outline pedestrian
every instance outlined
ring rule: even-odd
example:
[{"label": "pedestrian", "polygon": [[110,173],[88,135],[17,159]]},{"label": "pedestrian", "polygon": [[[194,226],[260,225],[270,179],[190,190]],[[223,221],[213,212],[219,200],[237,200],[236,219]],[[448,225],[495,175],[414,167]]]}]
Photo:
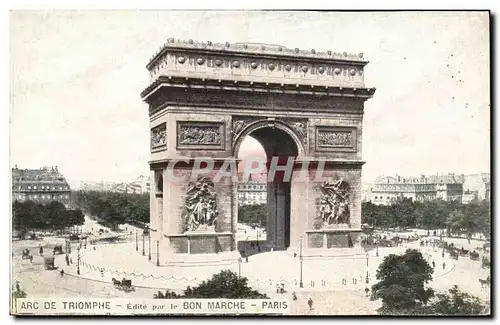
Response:
[{"label": "pedestrian", "polygon": [[309,310],[311,311],[312,310],[313,302],[312,298],[309,298],[308,300]]},{"label": "pedestrian", "polygon": [[295,292],[292,292],[292,297],[295,302],[297,300],[297,296]]},{"label": "pedestrian", "polygon": [[18,292],[22,291],[20,289],[20,285],[18,281],[16,281],[16,291]]},{"label": "pedestrian", "polygon": [[444,261],[443,263],[442,267],[443,265],[443,270],[444,270],[446,265]]},{"label": "pedestrian", "polygon": [[64,275],[64,271],[62,268],[60,272],[61,277],[65,276]]},{"label": "pedestrian", "polygon": [[435,268],[435,262],[433,260],[432,263],[433,268]]},{"label": "pedestrian", "polygon": [[30,255],[30,261],[32,264],[33,260],[33,255]]}]

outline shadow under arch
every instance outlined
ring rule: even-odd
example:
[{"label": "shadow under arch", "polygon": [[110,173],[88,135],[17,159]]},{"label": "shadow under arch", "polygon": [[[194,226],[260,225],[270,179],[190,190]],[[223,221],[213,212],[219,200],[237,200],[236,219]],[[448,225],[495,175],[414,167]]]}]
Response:
[{"label": "shadow under arch", "polygon": [[[286,124],[280,121],[260,120],[247,125],[234,141],[232,149],[232,153],[233,157],[237,157],[242,143],[246,136],[250,136],[256,139],[261,144],[265,151],[268,158],[272,157],[274,155],[292,155],[296,157],[305,157],[305,149],[302,142],[294,131]],[[278,146],[273,146],[274,143],[278,143]]]},{"label": "shadow under arch", "polygon": [[[278,163],[281,167],[287,158],[292,157],[296,158],[304,156],[305,152],[302,142],[295,132],[286,124],[280,121],[268,120],[260,120],[252,123],[245,127],[235,140],[232,150],[233,157],[238,157],[241,144],[246,137],[250,136],[257,140],[262,146],[265,152],[268,165],[273,157],[278,157]],[[264,251],[270,249],[271,247],[275,250],[285,250],[290,247],[291,229],[291,208],[292,202],[291,187],[292,189],[291,180],[284,177],[284,172],[276,171],[272,179],[267,179],[267,211],[266,240]],[[242,241],[238,243],[238,248],[243,255],[252,254],[252,245],[248,245]],[[258,243],[259,253],[261,247]]]}]

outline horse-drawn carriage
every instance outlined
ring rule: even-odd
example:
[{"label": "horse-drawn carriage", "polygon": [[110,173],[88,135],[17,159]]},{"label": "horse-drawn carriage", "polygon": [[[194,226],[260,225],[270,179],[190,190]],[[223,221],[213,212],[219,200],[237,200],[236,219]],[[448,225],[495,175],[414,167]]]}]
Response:
[{"label": "horse-drawn carriage", "polygon": [[54,264],[54,260],[55,260],[54,256],[45,256],[44,259],[44,266],[46,270],[55,270],[56,268]]},{"label": "horse-drawn carriage", "polygon": [[471,260],[479,260],[480,255],[479,254],[478,252],[474,250],[475,251],[470,252],[470,254],[469,255]]},{"label": "horse-drawn carriage", "polygon": [[459,252],[460,256],[466,257],[465,256],[469,255],[470,252],[462,247]]},{"label": "horse-drawn carriage", "polygon": [[135,291],[135,289],[132,285],[130,280],[123,278],[122,281],[120,281],[114,278],[112,278],[113,283],[114,287],[125,292],[130,292]]},{"label": "horse-drawn carriage", "polygon": [[53,251],[54,255],[59,254],[57,255],[64,254],[63,248],[62,245],[55,245]]}]

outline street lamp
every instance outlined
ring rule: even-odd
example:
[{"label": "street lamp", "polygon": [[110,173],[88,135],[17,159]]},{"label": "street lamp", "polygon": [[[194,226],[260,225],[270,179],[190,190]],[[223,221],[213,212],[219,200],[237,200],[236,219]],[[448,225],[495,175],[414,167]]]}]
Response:
[{"label": "street lamp", "polygon": [[257,228],[257,248],[258,252],[260,252],[260,248],[259,237],[259,231]]},{"label": "street lamp", "polygon": [[367,253],[366,256],[366,268],[367,266],[366,271],[366,284],[369,284],[369,270],[368,272],[369,268],[368,269],[369,265],[369,253]]},{"label": "street lamp", "polygon": [[142,252],[142,255],[145,256],[145,234],[143,229],[142,238],[143,243],[142,248],[143,248]]},{"label": "street lamp", "polygon": [[239,258],[238,259],[238,276],[241,277],[241,265],[242,261],[241,257]]},{"label": "street lamp", "polygon": [[300,280],[299,284],[300,288],[303,288],[303,262],[302,249],[302,245],[303,239],[301,235],[300,240],[299,252],[300,268]]},{"label": "street lamp", "polygon": [[151,230],[149,230],[148,240],[149,242],[149,249],[148,260],[151,261]]},{"label": "street lamp", "polygon": [[78,255],[77,256],[77,275],[80,275],[80,246],[78,246],[77,251]]},{"label": "street lamp", "polygon": [[136,251],[138,251],[138,232],[136,228]]},{"label": "street lamp", "polygon": [[156,262],[157,266],[160,266],[159,257],[159,240],[157,240],[157,264]]}]

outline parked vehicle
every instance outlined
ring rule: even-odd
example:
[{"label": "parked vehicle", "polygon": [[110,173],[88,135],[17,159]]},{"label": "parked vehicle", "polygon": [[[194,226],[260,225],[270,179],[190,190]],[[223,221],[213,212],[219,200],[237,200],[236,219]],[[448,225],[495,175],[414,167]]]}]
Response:
[{"label": "parked vehicle", "polygon": [[45,256],[44,259],[44,265],[46,270],[52,270],[56,269],[55,265],[54,264],[54,260],[55,260],[54,256]]}]

